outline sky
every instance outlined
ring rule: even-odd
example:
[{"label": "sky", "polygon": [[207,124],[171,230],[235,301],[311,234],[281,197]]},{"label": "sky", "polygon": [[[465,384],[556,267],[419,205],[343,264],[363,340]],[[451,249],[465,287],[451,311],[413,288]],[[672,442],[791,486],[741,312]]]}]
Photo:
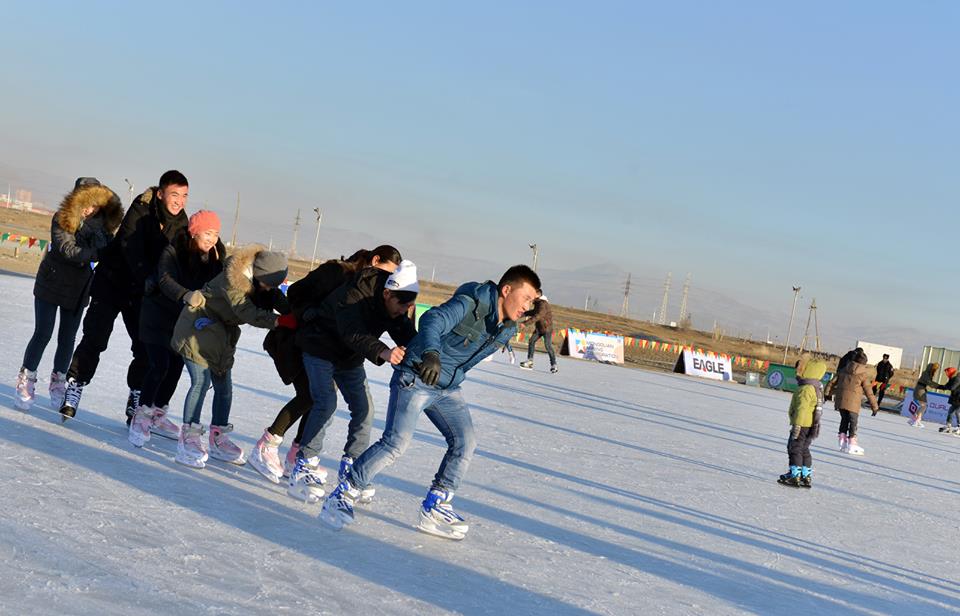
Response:
[{"label": "sky", "polygon": [[[701,286],[726,293],[747,305],[789,311],[795,284],[836,322],[925,329],[934,344],[953,329],[957,295],[951,246],[957,214],[960,87],[956,77],[960,5],[953,2],[676,3],[547,1],[468,3],[177,3],[4,3],[0,58],[5,94],[0,102],[0,164],[66,178],[95,174],[120,193],[126,177],[142,189],[172,167],[191,178],[191,208],[212,208],[230,218],[240,192],[244,222],[282,244],[298,208],[324,210],[324,232],[362,232],[391,243],[507,265],[531,259],[530,242],[539,245],[541,266],[564,270],[608,262],[651,281],[673,271],[675,295],[686,272]],[[300,246],[313,244],[310,224],[300,233]]]}]

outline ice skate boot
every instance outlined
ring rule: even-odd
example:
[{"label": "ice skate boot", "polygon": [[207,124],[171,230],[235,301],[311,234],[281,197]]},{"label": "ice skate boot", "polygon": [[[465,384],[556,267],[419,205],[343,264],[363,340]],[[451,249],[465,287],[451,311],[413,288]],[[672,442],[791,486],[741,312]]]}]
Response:
[{"label": "ice skate boot", "polygon": [[224,426],[217,426],[211,425],[209,429],[209,456],[222,461],[240,466],[244,465],[246,461],[243,450],[228,438],[228,433],[234,430],[233,424],[228,424]]},{"label": "ice skate boot", "polygon": [[274,435],[265,429],[262,435],[255,445],[250,455],[249,462],[254,468],[270,481],[276,484],[280,484],[280,479],[283,473],[283,467],[279,458],[278,449],[282,441],[282,437]]},{"label": "ice skate boot", "polygon": [[141,392],[137,389],[130,389],[129,392],[125,410],[126,420],[126,425],[130,425],[137,409],[140,405],[139,401]]},{"label": "ice skate boot", "polygon": [[863,448],[858,445],[857,439],[856,435],[848,440],[848,448],[846,453],[857,456],[863,456],[865,452]]},{"label": "ice skate boot", "polygon": [[[346,455],[341,458],[338,474],[338,482],[341,483],[349,480],[350,472],[353,466],[353,459]],[[355,503],[361,505],[366,505],[371,503],[375,494],[375,488],[371,486],[360,491]]]},{"label": "ice skate boot", "polygon": [[453,496],[453,492],[432,488],[422,502],[419,514],[418,530],[432,535],[455,540],[461,540],[465,537],[469,527],[464,518],[453,510],[451,503]]},{"label": "ice skate boot", "polygon": [[345,526],[354,522],[354,511],[353,506],[359,495],[359,491],[351,485],[349,481],[343,481],[336,487],[324,501],[319,517],[320,521],[325,525],[336,530],[340,530]]},{"label": "ice skate boot", "polygon": [[23,367],[18,374],[15,391],[14,406],[19,410],[26,411],[30,410],[35,399],[35,387],[37,380],[37,373]]},{"label": "ice skate boot", "polygon": [[64,398],[63,404],[59,410],[63,422],[71,418],[75,417],[85,384],[79,382],[72,378],[68,378]]},{"label": "ice skate boot", "polygon": [[294,441],[291,445],[286,455],[283,467],[283,477],[289,478],[292,471],[296,464],[297,456],[300,446],[298,442]]},{"label": "ice skate boot", "polygon": [[153,422],[153,414],[156,409],[141,405],[137,409],[128,429],[128,441],[136,447],[142,448],[146,442],[150,441],[151,429]]},{"label": "ice skate boot", "polygon": [[801,483],[801,468],[797,466],[791,466],[788,472],[779,476],[778,483],[786,486],[799,488]]},{"label": "ice skate boot", "polygon": [[205,464],[208,459],[208,453],[205,447],[204,435],[205,429],[201,424],[193,423],[182,425],[178,442],[178,451],[175,460],[178,463],[194,468],[200,469],[205,468]]},{"label": "ice skate boot", "polygon": [[150,431],[152,434],[173,440],[178,440],[180,429],[177,425],[167,418],[169,407],[165,406],[161,408],[157,407],[153,407],[152,418],[152,422],[150,426]]},{"label": "ice skate boot", "polygon": [[290,475],[287,493],[291,497],[309,504],[317,503],[324,496],[324,485],[327,475],[327,471],[320,467],[319,457],[304,458],[301,451],[297,456],[297,461]]},{"label": "ice skate boot", "polygon": [[66,390],[66,374],[54,370],[51,374],[48,389],[50,403],[50,407],[54,410],[59,410],[63,404]]},{"label": "ice skate boot", "polygon": [[521,362],[520,362],[519,366],[521,369],[528,370],[532,370],[533,368],[533,361],[531,360],[526,360]]}]

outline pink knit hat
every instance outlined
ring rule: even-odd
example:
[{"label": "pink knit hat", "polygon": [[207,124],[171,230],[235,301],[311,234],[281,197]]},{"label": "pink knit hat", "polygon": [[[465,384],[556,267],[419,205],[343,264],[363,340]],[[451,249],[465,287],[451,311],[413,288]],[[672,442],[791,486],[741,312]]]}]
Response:
[{"label": "pink knit hat", "polygon": [[215,230],[219,233],[221,226],[219,218],[215,212],[207,210],[200,210],[190,216],[188,224],[188,231],[191,236],[196,236],[208,230]]}]

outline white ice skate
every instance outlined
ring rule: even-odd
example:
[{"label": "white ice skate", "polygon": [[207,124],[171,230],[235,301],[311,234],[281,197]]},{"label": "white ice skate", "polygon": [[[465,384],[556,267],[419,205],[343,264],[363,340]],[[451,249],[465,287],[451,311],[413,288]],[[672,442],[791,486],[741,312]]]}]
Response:
[{"label": "white ice skate", "polygon": [[150,440],[153,418],[154,408],[141,405],[136,410],[128,430],[128,441],[136,447],[141,448]]},{"label": "white ice skate", "polygon": [[324,494],[323,486],[327,477],[327,471],[320,466],[319,457],[304,458],[302,455],[298,455],[296,464],[290,475],[287,492],[290,497],[309,504],[318,503]]},{"label": "white ice skate", "polygon": [[246,461],[243,450],[229,439],[228,433],[234,430],[232,423],[224,426],[210,426],[209,441],[209,456],[222,461],[240,466],[244,465]]},{"label": "white ice skate", "polygon": [[250,453],[249,464],[271,482],[279,484],[283,471],[283,467],[280,461],[278,453],[278,449],[282,441],[282,437],[274,435],[266,429]]},{"label": "white ice skate", "polygon": [[205,468],[208,457],[208,453],[205,447],[204,437],[205,429],[201,424],[193,423],[188,424],[183,424],[178,442],[178,451],[175,460],[178,463],[194,468],[200,469]]},{"label": "white ice skate", "polygon": [[521,369],[528,370],[533,370],[533,361],[531,360],[527,360],[520,362],[519,366]]},{"label": "white ice skate", "polygon": [[37,375],[36,371],[32,371],[22,367],[17,378],[14,402],[15,407],[19,410],[26,411],[30,410],[35,399],[35,385],[37,381]]},{"label": "white ice skate", "polygon": [[66,390],[66,374],[55,371],[51,373],[48,389],[50,404],[50,408],[58,412],[64,401]]},{"label": "white ice skate", "polygon": [[155,435],[173,440],[177,440],[179,435],[180,430],[178,426],[167,418],[169,407],[165,406],[161,408],[153,407],[152,422],[150,426],[150,432]]},{"label": "white ice skate", "polygon": [[[348,477],[353,465],[353,459],[346,455],[341,458],[338,474],[338,482],[348,481]],[[361,505],[366,505],[371,503],[376,491],[374,487],[371,486],[359,491],[359,495],[356,499],[356,504]]]},{"label": "white ice skate", "polygon": [[865,452],[863,448],[859,446],[857,441],[857,437],[854,436],[848,440],[847,450],[846,453],[857,456],[863,456]]},{"label": "white ice skate", "polygon": [[451,503],[453,496],[452,492],[435,489],[430,490],[421,505],[417,529],[425,533],[454,540],[461,540],[465,537],[469,527],[465,519],[453,510]]},{"label": "white ice skate", "polygon": [[291,445],[286,455],[283,466],[283,471],[282,476],[288,479],[296,464],[297,456],[299,449],[299,442],[294,441]]}]

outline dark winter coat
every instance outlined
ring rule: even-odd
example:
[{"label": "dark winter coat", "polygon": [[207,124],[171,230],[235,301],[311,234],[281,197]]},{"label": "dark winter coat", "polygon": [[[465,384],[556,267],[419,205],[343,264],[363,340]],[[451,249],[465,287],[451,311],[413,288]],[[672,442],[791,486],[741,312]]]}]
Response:
[{"label": "dark winter coat", "polygon": [[[378,366],[385,362],[379,355],[390,348],[379,339],[386,331],[398,346],[406,346],[417,334],[412,320],[405,314],[392,319],[387,312],[383,297],[384,285],[390,273],[370,266],[358,272],[351,281],[341,286],[328,295],[315,310],[315,316],[298,330],[296,341],[298,346],[306,353],[329,361],[339,368],[346,369],[360,366],[365,358]],[[305,314],[312,312],[309,308]]]},{"label": "dark winter coat", "polygon": [[877,411],[879,407],[872,390],[872,381],[868,378],[866,365],[851,360],[838,372],[836,385],[834,391],[836,409],[855,413],[859,413],[862,402],[862,396],[866,396],[872,410]]},{"label": "dark winter coat", "polygon": [[932,364],[929,364],[918,380],[913,393],[914,400],[921,402],[927,402],[927,389],[940,389],[944,387],[935,380],[935,374],[937,370]]},{"label": "dark winter coat", "polygon": [[465,378],[466,372],[490,355],[504,347],[517,333],[517,322],[510,320],[499,322],[498,309],[499,294],[496,282],[488,281],[484,283],[472,282],[460,286],[451,298],[441,305],[430,309],[421,316],[419,324],[420,331],[407,347],[405,357],[398,369],[406,373],[409,378],[418,374],[422,355],[430,351],[439,353],[441,364],[440,376],[436,387],[446,389],[458,386]]},{"label": "dark winter coat", "polygon": [[891,362],[888,360],[881,360],[876,367],[876,380],[880,382],[889,382],[892,378],[895,372]]},{"label": "dark winter coat", "polygon": [[224,374],[232,368],[237,344],[241,331],[239,325],[247,324],[266,329],[274,328],[277,316],[265,301],[257,301],[257,294],[252,277],[253,263],[258,253],[267,249],[263,246],[251,245],[236,250],[225,262],[223,271],[203,287],[202,291],[205,298],[205,304],[202,308],[183,307],[175,326],[170,346],[186,359],[203,367],[208,367],[216,374]]},{"label": "dark winter coat", "polygon": [[[348,281],[358,271],[355,263],[338,260],[331,260],[323,263],[288,288],[287,295],[291,311],[296,318],[298,328],[316,319],[316,312],[323,300],[333,291]],[[263,348],[274,361],[278,373],[284,384],[290,385],[303,370],[302,351],[296,343],[296,330],[285,327],[279,327],[267,333],[263,343]]]},{"label": "dark winter coat", "polygon": [[224,245],[220,241],[206,254],[201,254],[192,249],[192,241],[187,233],[181,233],[162,251],[157,270],[158,284],[155,290],[144,296],[141,308],[140,321],[140,340],[146,344],[169,345],[172,337],[175,324],[184,305],[183,297],[187,292],[200,289],[208,282],[222,272],[226,251]]},{"label": "dark winter coat", "polygon": [[949,398],[949,404],[952,406],[956,406],[960,405],[960,374],[956,374],[947,381],[941,388],[950,391]]},{"label": "dark winter coat", "polygon": [[[123,218],[123,209],[120,199],[107,186],[81,186],[65,197],[51,223],[51,238],[48,250],[44,255],[38,270],[34,287],[34,294],[39,300],[54,304],[71,311],[83,309],[89,301],[90,283],[93,276],[92,262],[97,261],[102,250],[110,243]],[[95,208],[95,212],[84,220],[82,212],[89,207]]]},{"label": "dark winter coat", "polygon": [[184,210],[172,217],[156,196],[157,188],[150,188],[134,200],[124,217],[119,231],[114,239],[105,250],[97,266],[93,284],[93,294],[100,298],[119,300],[142,296],[146,287],[152,290],[157,284],[157,267],[162,250],[180,233],[186,233],[188,218]]},{"label": "dark winter coat", "polygon": [[542,336],[553,330],[552,311],[549,302],[541,299],[535,299],[533,307],[529,313],[529,320],[534,322],[536,331]]}]

